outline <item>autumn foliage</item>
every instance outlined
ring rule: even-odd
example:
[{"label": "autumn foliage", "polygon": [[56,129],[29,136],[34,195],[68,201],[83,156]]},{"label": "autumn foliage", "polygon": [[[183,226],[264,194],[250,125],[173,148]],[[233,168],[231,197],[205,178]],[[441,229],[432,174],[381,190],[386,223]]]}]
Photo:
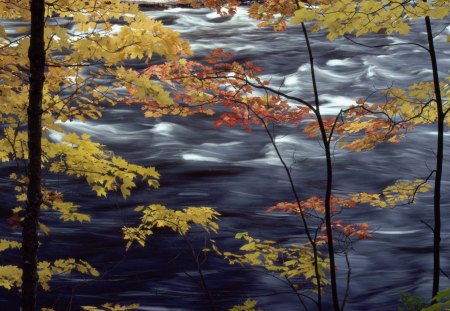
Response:
[{"label": "autumn foliage", "polygon": [[[330,159],[330,144],[337,141],[339,147],[358,152],[373,149],[380,143],[397,143],[417,125],[439,122],[448,112],[447,103],[442,109],[435,74],[433,82],[418,82],[407,89],[391,88],[378,91],[386,97],[386,102],[372,103],[367,99],[355,99],[355,105],[342,110],[336,116],[321,116],[316,84],[314,88],[316,98],[312,101],[286,94],[258,77],[260,70],[248,62],[240,64],[231,60],[231,54],[218,49],[205,59],[205,64],[184,60],[159,66],[152,66],[142,73],[164,82],[176,95],[165,102],[164,110],[152,99],[130,99],[128,103],[137,102],[143,103],[147,116],[161,116],[165,114],[186,115],[196,113],[213,114],[214,106],[220,105],[228,109],[221,113],[215,123],[216,128],[222,125],[233,127],[239,125],[250,131],[252,125],[259,125],[266,129],[281,162],[283,158],[276,148],[276,142],[267,129],[269,124],[298,125],[308,137],[321,139],[326,151],[326,158]],[[420,19],[441,19],[447,17],[450,9],[445,1],[421,2],[408,1],[401,3],[386,1],[284,1],[270,0],[250,5],[248,12],[251,17],[260,21],[259,27],[273,27],[275,31],[286,30],[287,22],[301,25],[308,45],[314,84],[314,69],[313,56],[308,41],[306,22],[311,22],[308,26],[310,32],[325,31],[328,39],[333,40],[339,37],[351,35],[356,37],[373,32],[406,35],[410,30],[410,23]],[[269,210],[294,213],[303,218],[313,216],[325,220],[326,239],[330,240],[333,231],[348,238],[364,239],[372,236],[368,224],[345,224],[333,218],[336,211],[362,204],[380,207],[390,207],[414,203],[417,195],[432,188],[428,181],[432,175],[413,181],[398,181],[378,194],[361,193],[349,194],[348,198],[338,198],[332,195],[332,172],[329,161],[326,166],[329,171],[326,198],[314,196],[304,201],[278,203]],[[221,15],[234,14],[239,3],[232,1],[213,1],[201,3],[207,7],[213,8]],[[308,240],[313,247],[316,267],[318,263],[317,238]],[[256,257],[246,262],[267,267],[272,265],[259,262]],[[440,89],[448,95],[448,84],[441,82]],[[334,309],[339,310],[338,301],[333,288]],[[328,244],[330,259],[333,255],[332,244]],[[430,42],[430,48],[423,47],[435,58]],[[316,268],[316,277],[320,287],[320,275]],[[201,4],[197,1],[185,1],[197,6]],[[435,212],[439,205],[435,198]],[[436,177],[436,183],[440,183],[440,178]],[[331,270],[333,287],[333,266]],[[435,235],[440,229],[436,226]],[[319,310],[320,306],[320,292],[319,288]],[[437,162],[442,161],[442,155]]]},{"label": "autumn foliage", "polygon": [[[236,62],[233,54],[223,49],[214,49],[204,60],[194,61],[189,58],[192,53],[188,43],[180,38],[179,34],[141,12],[136,4],[117,0],[46,2],[43,39],[45,44],[45,82],[40,90],[42,111],[37,114],[43,137],[37,141],[42,148],[39,155],[33,154],[28,147],[32,131],[26,125],[30,117],[30,73],[33,69],[28,56],[32,49],[28,26],[17,29],[17,35],[11,35],[0,23],[0,161],[13,171],[7,177],[17,201],[5,204],[12,211],[7,221],[12,229],[21,229],[29,214],[30,157],[40,157],[42,174],[36,222],[40,233],[51,236],[52,224],[43,223],[41,215],[54,214],[60,221],[81,223],[91,221],[90,215],[76,202],[66,201],[66,195],[46,179],[62,176],[83,180],[97,197],[106,197],[115,192],[126,200],[139,185],[158,189],[160,176],[155,167],[132,164],[86,134],[69,132],[64,124],[73,120],[84,122],[101,118],[103,110],[121,102],[141,108],[146,118],[201,115],[214,119],[213,128],[240,127],[250,133],[255,128],[263,130],[285,171],[292,197],[264,207],[268,212],[288,214],[297,219],[305,232],[298,243],[287,244],[258,238],[247,232],[235,233],[241,247],[233,250],[217,242],[213,236],[219,232],[219,213],[212,208],[203,206],[171,209],[161,204],[145,201],[134,210],[140,215],[140,223],[124,227],[122,231],[127,251],[134,243],[146,247],[149,238],[161,230],[173,232],[186,243],[198,277],[197,281],[212,309],[216,309],[215,297],[208,288],[207,275],[203,273],[202,265],[210,253],[233,265],[251,266],[283,279],[302,304],[305,297],[321,311],[329,288],[334,311],[344,309],[351,277],[348,256],[354,242],[375,237],[375,232],[369,223],[345,222],[338,217],[345,211],[363,206],[385,208],[413,204],[420,193],[434,190],[433,227],[433,297],[431,311],[448,305],[449,291],[439,294],[441,225],[440,221],[444,126],[450,125],[450,79],[439,80],[430,20],[449,18],[449,0],[421,1],[356,0],[270,0],[253,2],[248,9],[249,16],[258,21],[258,26],[283,31],[292,25],[301,27],[308,53],[314,99],[288,95],[278,86],[262,78],[263,70],[250,61]],[[430,54],[433,77],[428,81],[419,81],[406,88],[385,88],[377,91],[385,101],[372,102],[367,93],[335,115],[323,115],[314,73],[314,53],[309,42],[311,32],[323,31],[330,41],[343,37],[355,42],[358,37],[369,33],[407,35],[417,20],[425,20],[428,45],[413,44]],[[417,126],[438,124],[436,167],[429,175],[410,181],[399,176],[397,181],[376,193],[334,194],[332,146],[355,152],[369,151],[384,143],[398,143]],[[327,173],[322,192],[309,196],[299,190],[272,131],[271,125],[294,129],[299,136],[320,141],[324,151],[323,170]],[[98,278],[100,272],[85,260],[72,258],[69,254],[68,258],[36,261],[35,265],[41,290],[50,291],[54,275],[80,274]],[[0,20],[31,21],[30,1],[17,0],[0,2]],[[9,290],[21,287],[25,262],[0,265],[0,287]],[[209,7],[222,16],[236,14],[241,0],[181,0],[195,7]],[[135,310],[140,306],[105,303],[101,306],[82,306],[82,310],[99,311]],[[18,252],[29,241],[1,238],[0,252]],[[204,249],[195,249],[189,240],[194,228],[200,229],[204,239]],[[336,273],[347,269],[346,294],[338,293]],[[259,310],[256,301],[248,299],[230,311]],[[148,66],[139,71],[125,67],[125,60],[138,59]],[[336,267],[335,254],[345,256],[348,267]],[[101,85],[97,81],[108,76],[111,85]],[[165,61],[149,65],[155,55]],[[121,88],[129,92],[125,95],[117,91]]]}]

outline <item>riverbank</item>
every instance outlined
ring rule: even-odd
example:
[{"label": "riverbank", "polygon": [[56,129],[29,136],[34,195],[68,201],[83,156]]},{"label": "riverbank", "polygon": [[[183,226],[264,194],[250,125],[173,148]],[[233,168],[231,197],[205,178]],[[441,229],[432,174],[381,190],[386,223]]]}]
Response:
[{"label": "riverbank", "polygon": [[157,10],[170,8],[177,7],[188,7],[188,5],[185,5],[181,4],[175,0],[136,0],[132,2],[137,3],[142,10]]},{"label": "riverbank", "polygon": [[[185,4],[181,4],[176,0],[131,0],[139,5],[141,9],[146,10],[157,10],[170,8],[177,7],[190,7],[190,5]],[[257,1],[240,1],[241,4],[248,5]]]}]

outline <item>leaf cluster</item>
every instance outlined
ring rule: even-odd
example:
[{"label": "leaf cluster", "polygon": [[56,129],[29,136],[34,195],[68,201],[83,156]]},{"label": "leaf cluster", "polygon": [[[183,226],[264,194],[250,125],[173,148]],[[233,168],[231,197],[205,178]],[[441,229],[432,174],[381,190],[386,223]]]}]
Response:
[{"label": "leaf cluster", "polygon": [[239,248],[240,253],[224,252],[223,257],[228,260],[230,264],[236,264],[261,267],[270,272],[276,273],[289,279],[294,279],[309,280],[315,285],[317,285],[317,281],[315,267],[317,264],[321,279],[321,285],[330,284],[326,277],[326,273],[329,269],[329,264],[328,260],[318,256],[318,262],[316,262],[315,257],[310,245],[291,245],[287,247],[277,246],[275,241],[267,240],[262,240],[254,238],[246,232],[236,234],[235,238],[244,240],[245,244]]},{"label": "leaf cluster", "polygon": [[137,207],[135,210],[142,213],[141,222],[138,227],[124,227],[123,229],[124,238],[127,242],[127,249],[131,246],[133,242],[138,242],[141,246],[145,246],[145,242],[148,237],[154,234],[154,231],[159,228],[166,228],[184,237],[185,237],[193,225],[196,225],[200,227],[207,233],[217,233],[219,228],[217,221],[218,217],[220,214],[213,209],[208,207],[190,207],[180,210],[175,210],[169,209],[162,205],[157,204],[153,204],[146,207],[142,206]]}]

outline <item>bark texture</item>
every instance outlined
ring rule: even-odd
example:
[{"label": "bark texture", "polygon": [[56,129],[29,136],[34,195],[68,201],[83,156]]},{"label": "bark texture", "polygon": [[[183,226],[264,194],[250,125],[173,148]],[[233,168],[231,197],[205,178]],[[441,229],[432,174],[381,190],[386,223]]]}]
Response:
[{"label": "bark texture", "polygon": [[45,5],[44,0],[31,0],[31,30],[30,45],[28,53],[30,63],[29,74],[29,103],[27,111],[28,115],[28,139],[29,159],[27,171],[28,177],[27,204],[23,223],[22,242],[23,257],[22,294],[22,311],[36,311],[37,286],[38,282],[37,267],[38,233],[38,223],[40,211],[40,206],[42,202],[41,181],[41,165],[42,149],[41,145],[42,131],[42,108],[43,88],[45,77],[45,59],[44,30],[45,22],[44,18],[45,10]]}]

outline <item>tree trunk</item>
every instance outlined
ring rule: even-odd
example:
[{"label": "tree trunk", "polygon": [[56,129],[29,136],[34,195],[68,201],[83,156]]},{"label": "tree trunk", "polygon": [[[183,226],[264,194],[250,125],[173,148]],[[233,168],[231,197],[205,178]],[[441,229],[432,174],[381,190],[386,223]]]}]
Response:
[{"label": "tree trunk", "polygon": [[325,150],[326,162],[326,179],[325,202],[325,219],[328,253],[330,264],[330,278],[333,306],[333,311],[340,311],[338,292],[337,289],[337,282],[334,247],[333,240],[333,234],[331,220],[332,220],[331,201],[332,194],[333,174],[332,158],[331,154],[329,138],[325,128],[320,110],[319,95],[316,81],[314,65],[314,59],[306,27],[304,23],[302,23],[302,28],[308,50],[314,94],[316,108],[315,113],[320,130],[322,142]]},{"label": "tree trunk", "polygon": [[38,223],[40,210],[40,206],[42,202],[41,183],[41,161],[42,151],[41,147],[42,129],[41,123],[42,113],[42,103],[45,66],[44,25],[45,4],[43,0],[31,0],[31,31],[30,44],[28,55],[30,62],[29,85],[29,103],[27,111],[28,115],[28,139],[29,159],[27,172],[28,178],[27,203],[25,217],[23,222],[22,243],[23,254],[22,297],[22,311],[34,311],[36,308],[36,304],[38,277],[37,273]]},{"label": "tree trunk", "polygon": [[439,82],[438,69],[430,18],[427,15],[425,19],[427,32],[429,51],[431,59],[433,74],[433,78],[436,100],[438,120],[438,134],[436,156],[435,181],[434,190],[434,223],[433,236],[434,234],[433,243],[433,278],[432,297],[436,296],[439,290],[440,274],[440,252],[441,230],[441,185],[443,165],[444,139],[444,124],[445,114],[443,110],[443,106]]}]

